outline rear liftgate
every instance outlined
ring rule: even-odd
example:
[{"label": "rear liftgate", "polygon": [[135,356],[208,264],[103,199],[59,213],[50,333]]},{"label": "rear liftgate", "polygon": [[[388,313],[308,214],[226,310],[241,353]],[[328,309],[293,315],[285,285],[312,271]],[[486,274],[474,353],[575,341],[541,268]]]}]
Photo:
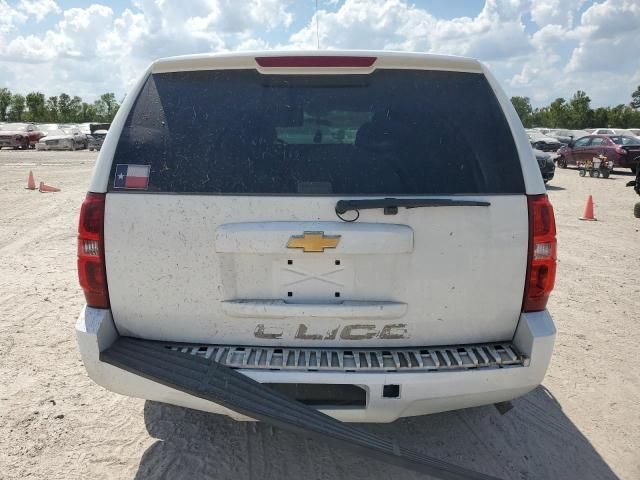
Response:
[{"label": "rear liftgate", "polygon": [[445,480],[498,480],[494,477],[479,473],[429,457],[399,446],[396,442],[383,439],[336,420],[312,408],[279,393],[264,385],[213,360],[173,350],[160,343],[124,337],[120,337],[111,347],[100,354],[101,361],[183,392],[215,403],[241,414],[307,437],[324,440],[330,440],[332,445],[339,444],[360,454]]}]

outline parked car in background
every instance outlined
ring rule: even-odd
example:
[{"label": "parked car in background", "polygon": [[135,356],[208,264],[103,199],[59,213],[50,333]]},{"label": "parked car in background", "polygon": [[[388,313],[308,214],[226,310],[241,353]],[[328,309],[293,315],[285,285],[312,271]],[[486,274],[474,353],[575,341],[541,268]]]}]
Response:
[{"label": "parked car in background", "polygon": [[95,130],[92,134],[88,136],[89,140],[88,149],[91,151],[100,151],[101,147],[108,132],[107,130]]},{"label": "parked car in background", "polygon": [[543,180],[545,184],[554,178],[555,171],[555,165],[554,161],[552,157],[549,153],[539,150],[533,149],[534,154],[536,158]]},{"label": "parked car in background", "polygon": [[87,148],[89,140],[87,136],[80,132],[80,130],[76,128],[64,128],[50,131],[35,147],[39,150],[75,150],[85,148]]},{"label": "parked car in background", "polygon": [[594,130],[593,129],[592,134],[597,135],[616,135],[637,136],[629,130],[625,129],[613,128],[598,128]]},{"label": "parked car in background", "polygon": [[82,133],[86,135],[90,135],[91,133],[91,123],[84,123],[77,125],[77,127]]},{"label": "parked car in background", "polygon": [[629,128],[631,129],[626,129],[630,132],[635,136],[638,137],[640,137],[640,128]]},{"label": "parked car in background", "polygon": [[535,149],[540,150],[546,152],[556,152],[563,144],[555,138],[546,135],[534,130],[528,130],[527,133],[531,146]]},{"label": "parked car in background", "polygon": [[44,134],[38,127],[37,125],[24,123],[7,123],[0,126],[0,148],[5,147],[11,147],[15,149],[24,149],[33,148]]},{"label": "parked car in background", "polygon": [[564,145],[565,145],[582,137],[591,134],[585,130],[552,130],[546,135],[550,137],[555,138]]},{"label": "parked car in background", "polygon": [[38,124],[38,128],[43,132],[43,136],[49,135],[47,134],[52,131],[57,130],[60,128],[57,123],[51,123],[47,124]]},{"label": "parked car in background", "polygon": [[580,162],[584,162],[600,155],[606,156],[608,160],[612,161],[614,168],[628,168],[635,171],[640,161],[640,139],[632,136],[610,135],[590,135],[581,138],[562,147],[558,152],[557,164],[561,168],[565,168],[569,165],[575,165]]}]

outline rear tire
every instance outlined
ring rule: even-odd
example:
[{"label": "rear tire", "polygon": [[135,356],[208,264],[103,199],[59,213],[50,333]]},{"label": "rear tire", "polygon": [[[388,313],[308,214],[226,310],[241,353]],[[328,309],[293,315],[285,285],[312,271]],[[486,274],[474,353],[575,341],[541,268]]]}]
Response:
[{"label": "rear tire", "polygon": [[635,218],[639,218],[640,220],[640,202],[639,202],[634,205],[634,214]]},{"label": "rear tire", "polygon": [[609,178],[610,174],[610,171],[608,170],[604,170],[600,173],[602,173],[602,177],[605,179]]},{"label": "rear tire", "polygon": [[579,172],[579,176],[581,177],[585,177],[586,175],[586,170],[584,169],[580,169]]},{"label": "rear tire", "polygon": [[567,162],[565,158],[563,157],[559,157],[557,160],[557,164],[559,168],[567,169]]}]

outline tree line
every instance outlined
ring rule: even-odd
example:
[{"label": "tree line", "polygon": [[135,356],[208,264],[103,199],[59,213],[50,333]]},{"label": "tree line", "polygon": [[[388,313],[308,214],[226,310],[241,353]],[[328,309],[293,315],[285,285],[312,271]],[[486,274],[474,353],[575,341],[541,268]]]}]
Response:
[{"label": "tree line", "polygon": [[25,95],[13,93],[8,88],[0,88],[0,121],[19,122],[60,123],[79,123],[92,122],[107,123],[111,122],[119,108],[119,104],[116,100],[114,93],[105,93],[92,103],[84,102],[81,97],[63,93],[59,95],[46,97],[42,92],[31,92]]},{"label": "tree line", "polygon": [[620,104],[613,107],[599,107],[592,110],[590,97],[583,90],[578,90],[569,101],[562,98],[556,98],[550,105],[538,108],[532,108],[529,97],[516,96],[512,97],[511,101],[523,124],[526,128],[537,127],[543,127],[573,129],[596,128],[600,127],[623,128],[640,128],[640,86],[631,94],[631,100],[629,104]]}]

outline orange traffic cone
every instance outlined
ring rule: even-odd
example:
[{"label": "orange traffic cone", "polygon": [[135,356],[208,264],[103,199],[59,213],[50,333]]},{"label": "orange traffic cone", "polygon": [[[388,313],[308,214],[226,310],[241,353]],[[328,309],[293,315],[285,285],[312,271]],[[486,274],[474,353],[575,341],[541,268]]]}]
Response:
[{"label": "orange traffic cone", "polygon": [[42,193],[53,192],[58,192],[61,190],[58,188],[54,187],[44,184],[44,182],[40,182],[39,189],[39,191]]},{"label": "orange traffic cone", "polygon": [[27,185],[26,189],[33,190],[37,189],[36,188],[34,177],[32,171],[30,170],[29,172]]},{"label": "orange traffic cone", "polygon": [[589,195],[587,202],[585,206],[584,212],[582,217],[579,217],[580,220],[584,220],[593,221],[597,220],[594,216],[594,209],[593,204],[592,195]]}]

